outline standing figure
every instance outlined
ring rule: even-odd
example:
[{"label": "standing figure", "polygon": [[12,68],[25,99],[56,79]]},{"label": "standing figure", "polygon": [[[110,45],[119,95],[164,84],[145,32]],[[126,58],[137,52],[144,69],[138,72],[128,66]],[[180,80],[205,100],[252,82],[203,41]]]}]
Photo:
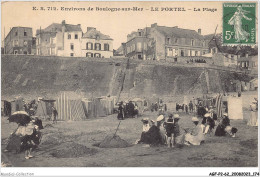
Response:
[{"label": "standing figure", "polygon": [[247,125],[252,126],[258,126],[258,100],[257,98],[253,98],[255,99],[250,106],[251,112],[250,117],[248,121]]},{"label": "standing figure", "polygon": [[118,110],[118,115],[117,117],[119,120],[123,120],[124,119],[123,112],[124,108],[123,110],[123,102],[120,102]]},{"label": "standing figure", "polygon": [[189,106],[189,111],[192,112],[193,112],[193,105],[192,101],[190,101]]},{"label": "standing figure", "polygon": [[167,139],[167,143],[168,147],[174,147],[174,123],[173,116],[174,115],[170,114],[168,119],[166,123],[165,124],[166,133]]},{"label": "standing figure", "polygon": [[229,25],[234,25],[235,36],[236,42],[240,42],[241,40],[245,40],[247,42],[249,38],[250,34],[243,29],[242,26],[242,20],[243,18],[249,21],[250,21],[253,19],[246,16],[244,15],[246,14],[250,13],[249,12],[242,9],[242,5],[238,5],[237,10],[234,14],[230,19],[228,22]]},{"label": "standing figure", "polygon": [[55,107],[53,105],[52,107],[53,120],[53,124],[57,123],[57,119],[58,113]]},{"label": "standing figure", "polygon": [[188,107],[188,105],[185,105],[185,110],[186,114],[189,114]]},{"label": "standing figure", "polygon": [[158,109],[158,103],[156,102],[154,106],[154,109],[157,113]]},{"label": "standing figure", "polygon": [[152,103],[151,106],[151,112],[155,111],[154,110],[154,103]]}]

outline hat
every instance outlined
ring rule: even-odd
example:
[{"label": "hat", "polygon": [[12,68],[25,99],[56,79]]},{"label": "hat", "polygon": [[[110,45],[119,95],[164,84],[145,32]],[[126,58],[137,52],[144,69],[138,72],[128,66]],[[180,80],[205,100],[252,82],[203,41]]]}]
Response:
[{"label": "hat", "polygon": [[162,121],[164,119],[164,115],[161,115],[157,117],[156,121]]},{"label": "hat", "polygon": [[210,113],[207,113],[203,116],[206,117],[211,117]]},{"label": "hat", "polygon": [[200,120],[196,117],[192,117],[192,121],[195,122]]},{"label": "hat", "polygon": [[141,121],[144,123],[148,123],[149,119],[150,118],[143,118]]},{"label": "hat", "polygon": [[173,114],[169,113],[168,114],[169,117],[173,117]]},{"label": "hat", "polygon": [[180,118],[179,114],[174,114],[174,119],[180,119]]}]

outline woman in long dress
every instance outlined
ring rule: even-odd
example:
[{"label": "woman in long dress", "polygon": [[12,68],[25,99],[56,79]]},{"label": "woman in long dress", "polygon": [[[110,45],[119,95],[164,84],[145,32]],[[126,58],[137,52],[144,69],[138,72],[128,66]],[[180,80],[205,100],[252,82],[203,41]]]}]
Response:
[{"label": "woman in long dress", "polygon": [[234,14],[230,19],[228,22],[229,25],[234,25],[235,36],[236,42],[240,42],[242,40],[246,40],[246,42],[247,42],[250,35],[249,33],[245,31],[242,27],[242,20],[243,18],[250,21],[252,20],[252,18],[248,18],[248,17],[244,15],[249,12],[246,12],[248,11],[243,10],[241,5],[238,5],[237,10]]},{"label": "woman in long dress", "polygon": [[188,145],[192,144],[193,145],[200,145],[202,141],[206,140],[205,139],[205,136],[204,136],[202,127],[199,125],[199,121],[197,117],[193,117],[192,120],[195,126],[194,127],[191,132],[186,134],[185,137],[185,144]]},{"label": "woman in long dress", "polygon": [[255,97],[256,102],[255,100],[250,106],[251,112],[250,117],[248,121],[247,125],[252,126],[258,126],[258,105],[257,100]]}]

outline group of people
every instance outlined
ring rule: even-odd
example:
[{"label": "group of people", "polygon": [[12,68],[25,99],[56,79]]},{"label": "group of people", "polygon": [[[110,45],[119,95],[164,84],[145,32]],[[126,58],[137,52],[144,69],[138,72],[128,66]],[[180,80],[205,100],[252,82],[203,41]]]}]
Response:
[{"label": "group of people", "polygon": [[202,59],[189,59],[191,60],[187,61],[187,63],[195,63],[193,62],[198,63],[206,63],[206,60]]},{"label": "group of people", "polygon": [[150,108],[151,112],[155,112],[153,111],[157,112],[158,110],[160,115],[161,114],[165,112],[166,110],[167,112],[167,104],[164,104],[162,99],[161,101],[160,99],[159,104],[157,101],[156,103],[152,103]]},{"label": "group of people", "polygon": [[32,152],[33,150],[37,148],[41,141],[42,135],[40,131],[43,127],[42,122],[39,118],[32,116],[30,122],[25,124],[21,123],[19,123],[17,128],[10,136],[8,140],[8,143],[6,147],[5,152],[11,151],[15,151],[17,153],[21,152],[25,152],[25,159],[29,159],[33,157]]},{"label": "group of people", "polygon": [[191,101],[187,104],[182,104],[182,105],[178,103],[176,103],[176,112],[179,112],[180,108],[181,109],[183,113],[185,110],[186,114],[187,114],[191,113],[195,111],[195,107],[192,101]]},{"label": "group of people", "polygon": [[165,114],[161,114],[156,120],[156,122],[147,118],[142,119],[143,125],[143,130],[141,134],[141,138],[135,143],[142,143],[152,145],[166,145],[169,147],[173,147],[185,145],[189,146],[190,145],[199,145],[205,142],[205,135],[212,135],[216,126],[215,136],[223,136],[228,135],[234,138],[237,131],[237,128],[231,126],[229,119],[227,114],[225,113],[219,122],[215,119],[213,119],[213,109],[210,109],[203,117],[201,122],[198,117],[192,117],[191,120],[193,123],[193,127],[185,129],[179,125],[181,118],[179,114],[169,114],[167,120]]},{"label": "group of people", "polygon": [[120,120],[122,120],[126,118],[133,118],[137,116],[138,116],[138,106],[135,102],[135,104],[131,101],[128,102],[128,103],[121,101],[119,104],[118,110],[118,114],[117,118]]}]

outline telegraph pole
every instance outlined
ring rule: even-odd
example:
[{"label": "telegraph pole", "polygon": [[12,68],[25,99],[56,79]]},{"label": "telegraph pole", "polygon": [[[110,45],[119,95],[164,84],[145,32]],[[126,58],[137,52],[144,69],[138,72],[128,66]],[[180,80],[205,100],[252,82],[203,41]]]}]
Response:
[{"label": "telegraph pole", "polygon": [[6,52],[5,49],[6,51],[5,47],[6,49],[5,44],[5,26],[4,29],[4,34],[3,47],[4,49],[3,54],[7,53]]}]

